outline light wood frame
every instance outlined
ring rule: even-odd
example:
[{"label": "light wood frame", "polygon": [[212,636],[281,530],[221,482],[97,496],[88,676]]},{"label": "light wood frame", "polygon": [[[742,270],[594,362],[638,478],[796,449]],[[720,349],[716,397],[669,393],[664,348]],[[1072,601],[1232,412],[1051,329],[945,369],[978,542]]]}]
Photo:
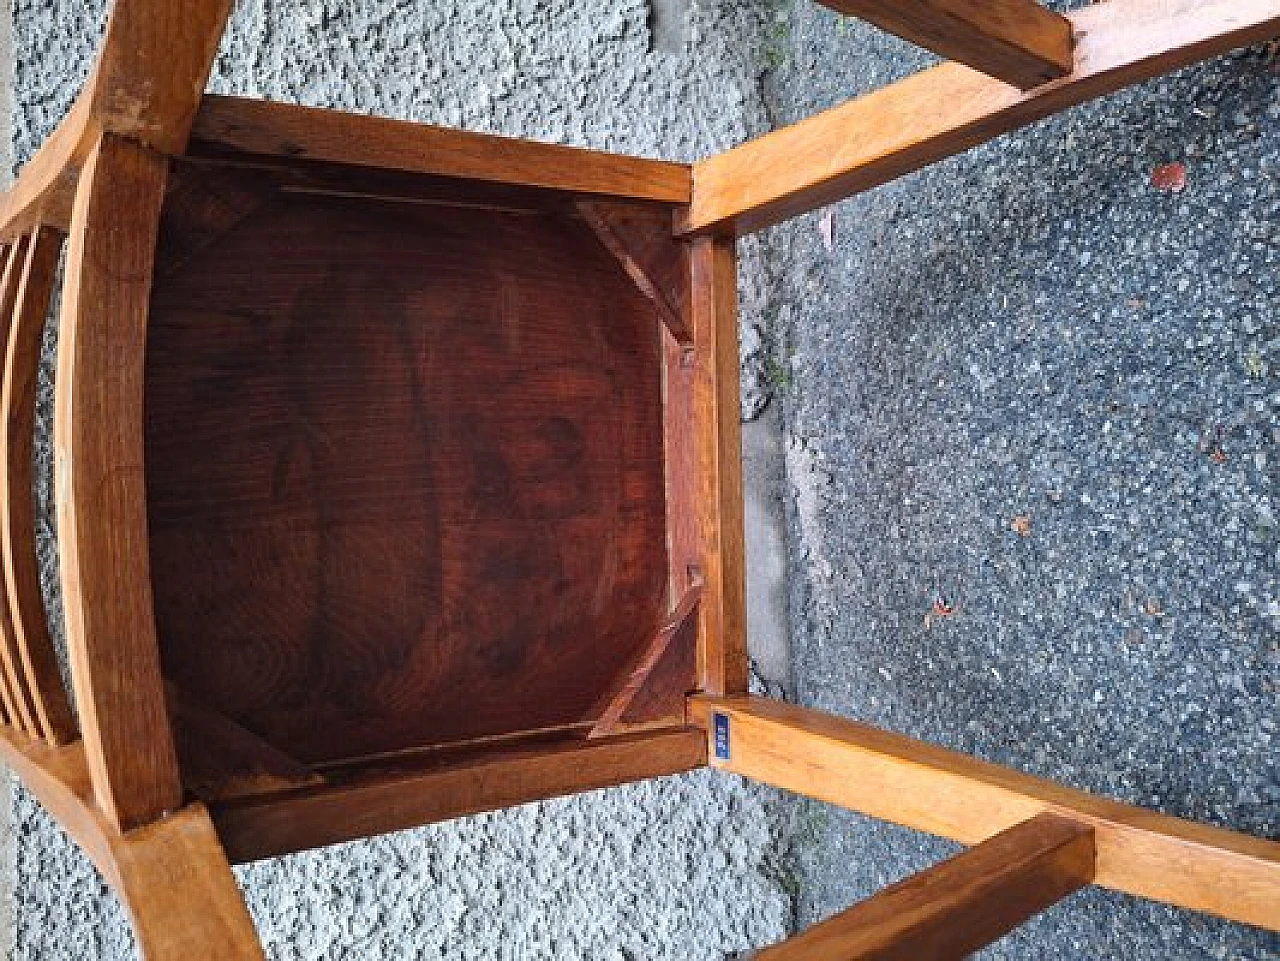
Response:
[{"label": "light wood frame", "polygon": [[[1280,845],[1143,811],[841,719],[747,695],[735,238],[887,181],[1090,98],[1280,33],[1280,0],[1110,0],[1060,18],[1029,0],[829,1],[957,60],[689,167],[391,121],[203,95],[231,0],[117,0],[97,67],[70,114],[0,202],[0,312],[8,335],[0,403],[5,410],[0,628],[0,753],[93,860],[127,905],[147,959],[261,959],[262,950],[229,864],[578,791],[710,765],[975,846],[973,850],[784,944],[763,950],[761,960],[962,956],[1089,882],[1280,931]],[[486,203],[568,201],[653,304],[663,329],[665,464],[671,618],[627,667],[594,716],[571,737],[538,732],[331,785],[272,768],[266,781],[289,788],[201,803],[186,789],[171,724],[185,710],[164,680],[153,609],[143,451],[144,358],[159,224],[174,163],[188,157],[310,164],[332,179],[351,169],[430,179],[432,196],[482,186]],[[61,682],[36,579],[30,453],[40,335],[64,241],[66,257],[56,399],[56,486],[62,581],[78,726]],[[622,720],[682,637],[696,642],[696,679],[685,717],[645,729]],[[241,732],[221,732],[237,749],[258,750],[252,764],[281,765]]]}]

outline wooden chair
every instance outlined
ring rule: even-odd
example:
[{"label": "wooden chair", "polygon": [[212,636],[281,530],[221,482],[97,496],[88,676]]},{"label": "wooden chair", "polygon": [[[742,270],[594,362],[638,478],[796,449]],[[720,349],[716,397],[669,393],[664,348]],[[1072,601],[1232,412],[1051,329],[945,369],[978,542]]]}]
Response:
[{"label": "wooden chair", "polygon": [[[148,959],[260,959],[262,950],[228,865],[572,792],[711,765],[965,843],[973,849],[761,954],[761,960],[959,957],[1089,882],[1271,929],[1280,928],[1280,845],[1139,810],[839,718],[747,695],[734,238],[880,183],[1092,97],[1280,32],[1280,0],[1115,0],[1060,17],[1027,0],[832,0],[955,61],[689,167],[298,107],[202,95],[231,0],[118,0],[96,70],[70,115],[0,203],[6,345],[4,376],[0,751],[121,894]],[[36,367],[52,283],[66,245],[56,390],[55,479],[64,602],[76,715],[63,688],[39,590],[30,489]]]}]

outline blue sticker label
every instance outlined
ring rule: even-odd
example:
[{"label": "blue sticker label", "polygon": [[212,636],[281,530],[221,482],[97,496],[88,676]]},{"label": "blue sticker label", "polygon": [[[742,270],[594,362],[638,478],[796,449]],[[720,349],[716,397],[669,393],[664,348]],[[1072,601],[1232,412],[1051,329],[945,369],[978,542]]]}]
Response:
[{"label": "blue sticker label", "polygon": [[730,759],[730,719],[728,715],[717,712],[714,715],[714,749],[716,759],[726,761]]}]

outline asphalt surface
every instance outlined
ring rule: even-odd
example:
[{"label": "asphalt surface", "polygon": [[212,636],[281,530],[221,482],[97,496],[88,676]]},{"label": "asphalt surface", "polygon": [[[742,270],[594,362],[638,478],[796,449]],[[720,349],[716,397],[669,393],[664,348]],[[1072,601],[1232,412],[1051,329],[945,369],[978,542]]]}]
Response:
[{"label": "asphalt surface", "polygon": [[[1280,606],[1277,573],[1277,442],[1280,438],[1280,74],[1260,49],[1200,66],[1071,112],[833,208],[829,246],[817,213],[767,235],[775,287],[762,338],[785,433],[794,667],[799,701],[1169,813],[1275,838],[1280,830],[1276,737]],[[1069,899],[983,955],[992,958],[1256,959],[1280,957],[1280,940],[1256,930],[1094,889]],[[778,123],[787,123],[927,64],[918,51],[809,3],[779,8],[766,89]],[[954,851],[952,846],[812,803],[796,846],[802,864],[800,921],[812,922]],[[1188,184],[1179,194],[1152,186],[1152,171],[1174,161],[1185,165]]]}]

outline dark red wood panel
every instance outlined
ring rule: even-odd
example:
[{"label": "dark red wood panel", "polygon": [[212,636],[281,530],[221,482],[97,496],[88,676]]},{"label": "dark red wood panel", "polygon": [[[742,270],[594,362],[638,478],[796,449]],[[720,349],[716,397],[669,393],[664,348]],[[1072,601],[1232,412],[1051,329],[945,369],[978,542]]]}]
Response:
[{"label": "dark red wood panel", "polygon": [[696,689],[697,663],[697,619],[694,615],[681,624],[661,657],[620,718],[620,731],[630,726],[652,724],[657,721],[684,722],[687,697]]},{"label": "dark red wood panel", "polygon": [[654,308],[584,224],[569,215],[294,193],[269,174],[239,170],[233,186],[222,168],[200,200],[201,166],[182,161],[175,167],[171,208],[162,228],[147,352],[147,475],[156,614],[166,676],[207,705],[294,759],[311,764],[580,722],[651,635],[664,613],[667,576],[659,322]]}]

